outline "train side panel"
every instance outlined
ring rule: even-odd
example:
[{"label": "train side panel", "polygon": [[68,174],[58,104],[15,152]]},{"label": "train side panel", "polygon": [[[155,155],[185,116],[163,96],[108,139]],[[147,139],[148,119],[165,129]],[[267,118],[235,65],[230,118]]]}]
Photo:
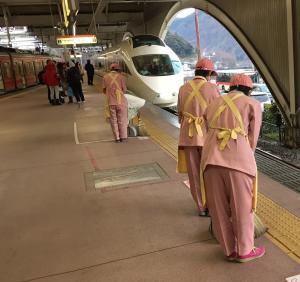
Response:
[{"label": "train side panel", "polygon": [[0,64],[2,83],[4,85],[0,85],[0,89],[3,88],[3,91],[11,91],[15,89],[16,88],[15,83],[15,81],[13,73],[11,64],[11,60],[9,54],[1,54],[0,57]]}]

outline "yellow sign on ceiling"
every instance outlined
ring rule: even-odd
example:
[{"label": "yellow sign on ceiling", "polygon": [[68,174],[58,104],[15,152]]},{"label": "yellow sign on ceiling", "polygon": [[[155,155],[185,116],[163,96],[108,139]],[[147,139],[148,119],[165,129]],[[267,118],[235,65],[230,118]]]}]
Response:
[{"label": "yellow sign on ceiling", "polygon": [[78,35],[74,36],[58,36],[57,39],[57,45],[72,45],[77,44],[75,45],[84,44],[95,44],[97,43],[97,39],[95,35]]}]

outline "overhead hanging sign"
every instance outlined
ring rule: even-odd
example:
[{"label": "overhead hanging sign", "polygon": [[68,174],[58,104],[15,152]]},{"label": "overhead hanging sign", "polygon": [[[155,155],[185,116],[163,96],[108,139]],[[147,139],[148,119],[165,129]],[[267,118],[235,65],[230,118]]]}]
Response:
[{"label": "overhead hanging sign", "polygon": [[95,44],[97,43],[97,39],[95,35],[78,35],[74,36],[61,36],[57,37],[57,45],[72,45],[77,44],[75,45],[84,44]]}]

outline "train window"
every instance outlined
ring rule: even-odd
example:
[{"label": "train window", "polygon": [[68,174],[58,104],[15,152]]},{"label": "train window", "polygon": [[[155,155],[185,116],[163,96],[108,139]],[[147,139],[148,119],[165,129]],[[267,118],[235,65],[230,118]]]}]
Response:
[{"label": "train window", "polygon": [[133,47],[134,48],[135,48],[142,46],[150,46],[152,45],[165,46],[161,39],[155,36],[151,35],[140,35],[132,37]]},{"label": "train window", "polygon": [[146,55],[133,57],[133,62],[135,67],[139,74],[143,75],[144,76],[161,76],[174,75],[174,70],[170,59],[168,55],[164,54],[157,54],[153,55]]},{"label": "train window", "polygon": [[34,63],[32,62],[29,63],[30,69],[30,74],[35,74]]},{"label": "train window", "polygon": [[40,73],[38,72],[42,71],[43,67],[42,66],[42,62],[35,62],[35,67],[36,73]]},{"label": "train window", "polygon": [[12,76],[11,67],[10,63],[3,63],[2,65],[2,69],[3,77],[6,78],[11,78]]},{"label": "train window", "polygon": [[24,68],[24,72],[26,76],[28,73],[28,63],[26,62],[23,63]]},{"label": "train window", "polygon": [[171,60],[172,64],[175,74],[177,74],[181,72],[182,70],[182,66],[181,62],[176,60],[172,60],[172,62]]},{"label": "train window", "polygon": [[26,76],[27,75],[34,74],[34,71],[33,62],[26,62],[24,63],[25,69]]}]

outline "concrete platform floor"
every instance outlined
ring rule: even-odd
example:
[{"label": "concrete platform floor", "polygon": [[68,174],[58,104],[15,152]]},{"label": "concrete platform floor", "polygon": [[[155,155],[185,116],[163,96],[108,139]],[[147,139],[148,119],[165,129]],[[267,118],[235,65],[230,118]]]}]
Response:
[{"label": "concrete platform floor", "polygon": [[[262,259],[245,264],[230,263],[224,260],[219,246],[210,236],[208,230],[209,219],[198,218],[189,192],[181,182],[186,178],[175,173],[175,161],[150,140],[130,139],[128,143],[118,144],[111,142],[112,137],[108,123],[104,123],[102,112],[103,100],[98,82],[95,87],[83,85],[87,101],[83,106],[74,105],[51,106],[47,104],[46,91],[42,86],[20,95],[0,99],[0,282],[38,281],[43,282],[176,281],[250,281],[282,281],[286,278],[300,273],[300,266],[265,238],[259,239],[257,243],[267,245],[267,254]],[[158,163],[168,175],[168,179],[158,183],[149,183],[130,186],[123,189],[100,191],[91,191],[86,189],[84,174],[92,171],[154,162]]]}]

